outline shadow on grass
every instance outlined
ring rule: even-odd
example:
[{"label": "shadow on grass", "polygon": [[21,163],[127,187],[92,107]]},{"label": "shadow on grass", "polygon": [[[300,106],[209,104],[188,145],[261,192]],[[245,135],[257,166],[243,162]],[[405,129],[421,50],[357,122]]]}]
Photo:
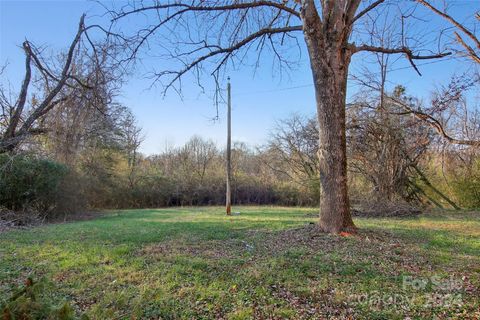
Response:
[{"label": "shadow on grass", "polygon": [[[210,318],[220,315],[228,318],[244,311],[249,317],[308,318],[308,310],[326,318],[351,314],[347,307],[349,295],[367,293],[377,290],[396,293],[401,292],[401,276],[407,274],[428,276],[447,265],[453,259],[461,259],[456,272],[461,270],[466,257],[477,260],[478,238],[463,234],[457,229],[451,231],[418,228],[419,220],[398,221],[392,220],[373,221],[358,220],[364,227],[358,236],[348,238],[317,233],[313,226],[303,227],[311,220],[304,217],[309,210],[282,209],[276,212],[271,208],[244,208],[240,216],[225,217],[221,208],[192,209],[188,208],[113,212],[96,220],[49,226],[0,235],[0,296],[4,298],[10,287],[28,274],[33,274],[38,277],[45,275],[57,284],[60,296],[74,298],[74,304],[96,318],[114,318],[127,312],[140,318]],[[436,267],[429,266],[431,255],[440,262]],[[389,317],[395,310],[386,310],[381,316]],[[371,314],[372,310],[359,308],[360,312]]]}]

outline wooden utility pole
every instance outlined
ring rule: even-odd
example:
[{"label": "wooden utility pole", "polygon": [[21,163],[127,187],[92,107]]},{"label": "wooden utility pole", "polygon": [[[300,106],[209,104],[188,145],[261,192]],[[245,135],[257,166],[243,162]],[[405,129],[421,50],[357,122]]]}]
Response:
[{"label": "wooden utility pole", "polygon": [[226,166],[226,214],[231,216],[231,88],[230,79],[228,76],[227,91],[227,143]]}]

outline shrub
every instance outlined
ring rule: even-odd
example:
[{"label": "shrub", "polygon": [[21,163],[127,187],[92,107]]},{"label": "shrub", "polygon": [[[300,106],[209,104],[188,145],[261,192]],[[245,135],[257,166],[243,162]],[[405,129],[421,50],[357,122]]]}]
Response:
[{"label": "shrub", "polygon": [[58,205],[61,185],[69,171],[66,166],[46,159],[40,159],[27,155],[10,156],[3,153],[0,157],[0,205],[15,211],[21,211],[34,210],[47,215],[55,211]]},{"label": "shrub", "polygon": [[465,179],[453,182],[453,192],[458,202],[462,207],[471,209],[480,208],[480,179],[473,177],[469,179]]},{"label": "shrub", "polygon": [[[52,299],[49,293],[53,290],[49,290],[51,286],[45,279],[38,282],[34,283],[32,279],[28,278],[25,283],[24,287],[17,290],[5,305],[0,308],[2,312],[2,319],[7,320],[13,320],[17,319],[32,320],[49,319],[54,320],[73,320],[78,319],[75,315],[73,308],[67,303],[60,304],[59,306],[54,306],[52,303]],[[88,320],[88,316],[84,315],[79,319],[84,320]]]}]

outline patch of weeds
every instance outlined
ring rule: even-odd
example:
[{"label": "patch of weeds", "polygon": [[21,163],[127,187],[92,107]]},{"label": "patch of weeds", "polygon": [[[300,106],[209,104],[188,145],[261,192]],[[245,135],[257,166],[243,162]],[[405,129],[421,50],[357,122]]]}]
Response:
[{"label": "patch of weeds", "polygon": [[78,319],[85,320],[89,319],[85,314],[80,317],[76,317],[75,312],[68,302],[65,302],[58,306],[53,304],[54,295],[52,295],[52,290],[54,289],[51,283],[43,279],[37,282],[33,282],[32,278],[28,278],[23,287],[17,289],[7,303],[1,307],[3,320],[13,320],[17,319],[28,320],[41,320],[45,319],[50,320],[74,320]]}]

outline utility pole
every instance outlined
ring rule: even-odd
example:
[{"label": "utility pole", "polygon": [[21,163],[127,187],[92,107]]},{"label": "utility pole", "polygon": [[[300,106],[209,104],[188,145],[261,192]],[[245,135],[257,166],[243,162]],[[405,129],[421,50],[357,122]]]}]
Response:
[{"label": "utility pole", "polygon": [[231,216],[231,90],[230,77],[228,77],[227,90],[227,143],[226,166],[226,214]]}]

